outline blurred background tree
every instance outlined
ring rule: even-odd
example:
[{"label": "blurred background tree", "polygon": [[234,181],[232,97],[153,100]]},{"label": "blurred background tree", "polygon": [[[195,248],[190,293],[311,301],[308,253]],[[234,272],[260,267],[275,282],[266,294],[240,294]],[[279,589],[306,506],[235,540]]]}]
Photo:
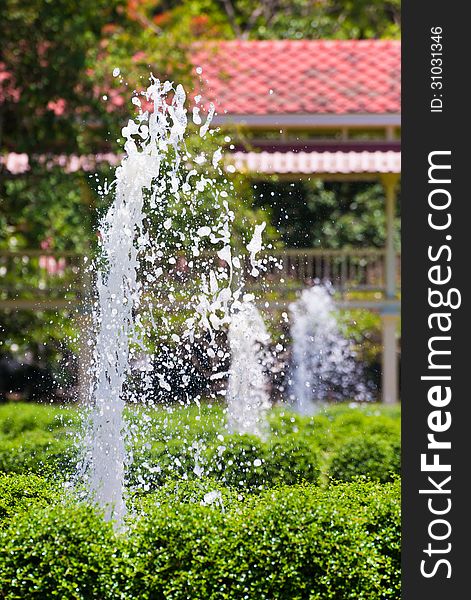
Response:
[{"label": "blurred background tree", "polygon": [[[318,180],[301,180],[294,182],[279,181],[275,179],[258,182],[253,186],[257,205],[270,207],[273,224],[280,233],[282,240],[288,247],[305,248],[327,248],[334,249],[354,247],[384,247],[386,236],[384,206],[385,202],[384,188],[380,183],[362,182],[325,182]],[[396,221],[396,247],[400,248],[400,220],[397,214]]]},{"label": "blurred background tree", "polygon": [[135,0],[128,3],[140,22],[146,25],[150,23],[156,32],[162,35],[169,35],[169,32],[183,32],[193,38],[244,39],[319,39],[323,38],[340,39],[399,38],[400,28],[401,5],[400,0],[382,0],[375,2],[367,0],[181,0]]},{"label": "blurred background tree", "polygon": [[52,151],[56,149],[71,151],[82,150],[77,125],[82,121],[91,117],[95,118],[99,103],[92,81],[87,70],[90,50],[99,43],[103,28],[116,16],[117,0],[82,0],[79,8],[76,3],[69,0],[33,0],[26,2],[19,0],[2,0],[2,16],[0,20],[1,56],[0,60],[3,73],[9,77],[9,87],[15,92],[2,99],[0,111],[1,148],[19,152]]}]

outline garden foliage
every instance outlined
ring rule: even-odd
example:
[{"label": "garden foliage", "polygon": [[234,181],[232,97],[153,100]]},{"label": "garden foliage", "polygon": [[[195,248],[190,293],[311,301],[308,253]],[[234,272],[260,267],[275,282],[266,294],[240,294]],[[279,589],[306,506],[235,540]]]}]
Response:
[{"label": "garden foliage", "polygon": [[[325,489],[310,485],[283,487],[245,498],[221,490],[222,503],[205,504],[203,491],[195,484],[183,484],[179,491],[164,489],[145,498],[144,515],[131,518],[125,531],[116,533],[97,511],[88,506],[64,502],[45,508],[38,499],[31,502],[29,511],[20,510],[0,533],[0,597],[7,598],[117,599],[214,600],[253,598],[262,600],[397,599],[399,595],[400,541],[400,507],[398,483],[382,484],[358,481]],[[15,486],[15,478],[10,477],[7,485]]]},{"label": "garden foliage", "polygon": [[[134,460],[128,471],[128,481],[131,487],[139,486],[140,475],[149,483],[149,489],[155,489],[170,481],[208,477],[234,489],[258,491],[284,484],[289,485],[305,482],[319,484],[331,479],[337,481],[350,481],[359,475],[381,482],[389,481],[400,472],[400,428],[398,416],[373,406],[351,410],[333,406],[315,417],[303,417],[288,411],[278,410],[274,412],[265,440],[246,435],[230,434],[226,431],[224,413],[221,407],[176,409],[173,413],[162,410],[149,411],[152,426],[148,428],[142,441],[132,448]],[[74,440],[80,429],[76,411],[51,407],[16,404],[0,406],[0,471],[16,473],[30,472],[43,475],[56,472],[66,475],[74,469],[79,454]],[[129,409],[131,421],[135,418]]]},{"label": "garden foliage", "polygon": [[[130,510],[125,528],[116,531],[94,507],[74,499],[66,484],[77,459],[73,433],[80,431],[80,418],[75,409],[17,403],[0,406],[0,505],[0,599],[52,598],[73,599],[226,600],[252,598],[259,600],[395,600],[399,597],[400,561],[399,416],[399,409],[370,405],[352,409],[345,405],[331,406],[310,419],[279,408],[274,412],[265,439],[227,433],[222,406],[149,411],[150,425],[141,448],[135,448],[135,463],[128,473]],[[159,468],[148,486],[136,485],[145,463]],[[145,408],[129,408],[128,417],[134,423]]]}]

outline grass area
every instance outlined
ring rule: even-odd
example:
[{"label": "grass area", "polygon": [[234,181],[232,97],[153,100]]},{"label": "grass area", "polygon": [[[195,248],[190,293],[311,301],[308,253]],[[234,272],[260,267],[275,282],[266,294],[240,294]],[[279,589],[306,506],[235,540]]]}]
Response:
[{"label": "grass area", "polygon": [[220,404],[150,410],[128,408],[129,423],[147,422],[142,434],[135,437],[133,467],[127,470],[130,509],[125,530],[117,531],[104,521],[98,510],[65,493],[63,483],[77,461],[74,439],[80,431],[81,419],[77,408],[13,403],[0,406],[0,598],[127,599],[203,600],[248,599],[313,600],[398,599],[400,582],[400,408],[373,404],[358,406],[343,404],[328,407],[314,417],[302,417],[280,407],[273,410],[266,439],[229,434],[226,429],[224,409]]}]

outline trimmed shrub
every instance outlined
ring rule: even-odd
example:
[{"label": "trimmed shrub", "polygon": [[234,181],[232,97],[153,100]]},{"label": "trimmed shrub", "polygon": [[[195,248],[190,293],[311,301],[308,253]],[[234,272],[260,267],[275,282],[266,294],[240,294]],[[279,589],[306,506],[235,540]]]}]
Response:
[{"label": "trimmed shrub", "polygon": [[195,453],[190,444],[182,440],[172,439],[166,442],[158,442],[150,448],[141,447],[134,449],[133,462],[128,466],[126,476],[130,487],[146,485],[146,491],[152,491],[172,480],[180,480],[194,477],[195,459]]},{"label": "trimmed shrub", "polygon": [[[357,475],[365,475],[380,481],[390,480],[390,473],[398,473],[400,469],[399,420],[378,406],[370,405],[352,409],[347,406],[332,406],[313,417],[303,417],[286,410],[275,410],[271,416],[271,432],[265,441],[251,436],[229,435],[224,430],[224,415],[221,407],[202,408],[200,415],[195,407],[177,409],[169,414],[164,410],[148,411],[151,425],[133,450],[133,458],[127,470],[127,482],[132,487],[148,493],[173,480],[198,479],[205,475],[240,491],[258,491],[282,484],[293,484],[305,481],[315,483],[319,478],[319,471],[342,481],[349,481]],[[71,419],[72,410],[46,406],[10,404],[0,407],[5,421],[0,424],[0,471],[15,473],[30,472],[43,475],[69,474],[77,462],[77,451],[64,423],[78,423],[78,410]]]},{"label": "trimmed shrub", "polygon": [[179,504],[177,510],[171,502],[162,502],[149,513],[147,518],[136,523],[130,537],[129,559],[133,569],[129,574],[130,597],[143,599],[190,600],[241,600],[247,598],[262,600],[396,600],[400,595],[400,514],[399,485],[358,482],[323,489],[314,487],[286,487],[250,497],[224,514],[218,507]]},{"label": "trimmed shrub", "polygon": [[241,491],[258,491],[278,485],[300,483],[304,481],[314,483],[318,481],[320,472],[318,454],[314,447],[300,436],[288,436],[274,437],[265,441],[254,436],[234,434],[225,436],[216,442],[200,445],[198,450],[186,441],[176,439],[156,444],[150,449],[138,449],[134,454],[134,460],[128,470],[128,480],[131,486],[144,487],[146,491],[154,491],[160,486],[172,481],[199,479],[205,477],[213,478],[222,484]]},{"label": "trimmed shrub", "polygon": [[223,441],[209,448],[207,454],[207,469],[209,476],[216,478],[224,485],[242,490],[247,489],[254,490],[263,488],[266,484],[268,479],[265,472],[265,465],[267,454],[265,442],[255,436],[234,434],[225,436]]},{"label": "trimmed shrub", "polygon": [[46,480],[34,475],[0,474],[0,527],[4,527],[8,525],[9,520],[16,514],[30,510],[33,505],[36,507],[45,507],[58,500],[59,494]]},{"label": "trimmed shrub", "polygon": [[392,452],[391,461],[391,469],[394,474],[401,475],[401,442],[400,438],[390,439],[391,447],[391,454]]},{"label": "trimmed shrub", "polygon": [[396,441],[400,436],[400,415],[396,410],[391,412],[390,407],[374,405],[367,405],[351,408],[346,404],[327,406],[317,415],[310,417],[300,416],[286,409],[282,410],[275,410],[270,420],[272,430],[275,435],[295,435],[303,438],[314,444],[322,451],[330,452],[349,439],[360,435],[378,435]]},{"label": "trimmed shrub", "polygon": [[318,421],[326,418],[325,417],[313,416],[309,417],[298,414],[288,409],[280,410],[279,409],[273,411],[269,418],[271,428],[275,435],[287,435],[296,434],[300,432],[304,435],[308,434],[315,435],[316,431],[318,428]]},{"label": "trimmed shrub", "polygon": [[301,436],[295,435],[288,435],[277,438],[273,437],[268,444],[266,464],[270,475],[270,482],[271,486],[278,485],[292,485],[304,482],[314,483],[318,483],[320,474],[320,461],[318,453],[314,446]]},{"label": "trimmed shrub", "polygon": [[300,437],[288,436],[274,437],[265,442],[254,436],[234,434],[236,435],[226,436],[219,446],[211,448],[208,455],[208,474],[215,477],[225,485],[242,490],[258,491],[279,485],[300,483],[304,481],[314,483],[318,481],[320,472],[318,455],[313,447]]},{"label": "trimmed shrub", "polygon": [[[130,513],[134,515],[146,515],[155,512],[155,507],[162,504],[171,503],[175,506],[176,504],[209,505],[213,504],[222,508],[223,511],[231,509],[240,505],[250,494],[242,492],[233,488],[224,487],[210,478],[206,477],[198,480],[172,480],[159,487],[157,490],[147,494],[135,494],[129,499],[132,506]],[[205,495],[209,495],[205,501]]]},{"label": "trimmed shrub", "polygon": [[396,600],[400,595],[400,488],[398,482],[389,483],[357,482],[321,488],[311,485],[284,487],[245,497],[242,501],[236,492],[220,489],[222,502],[204,501],[207,491],[219,491],[212,480],[201,482],[179,482],[141,499],[144,517],[133,517],[123,535],[118,533],[91,507],[63,505],[20,513],[12,519],[9,527],[0,532],[0,597],[11,600],[21,598],[101,599],[188,600],[240,600],[247,598],[266,600]]},{"label": "trimmed shrub", "polygon": [[369,435],[354,438],[341,445],[331,458],[328,474],[332,479],[346,482],[351,481],[359,476],[365,476],[373,480],[384,482],[390,481],[394,476],[400,472],[400,452],[399,443],[394,444],[389,440],[376,436]]},{"label": "trimmed shrub", "polygon": [[124,598],[118,580],[120,570],[117,565],[118,555],[115,538],[111,524],[104,521],[103,517],[90,507],[58,505],[54,507],[18,515],[12,520],[9,528],[0,532],[0,570],[1,574],[0,597],[7,599],[33,599],[58,598],[62,600],[75,599],[86,600],[110,598]]},{"label": "trimmed shrub", "polygon": [[76,459],[76,450],[73,446],[71,440],[53,437],[50,433],[38,429],[27,431],[13,439],[6,439],[0,440],[0,472],[24,473],[29,472],[39,474],[64,473],[70,470]]},{"label": "trimmed shrub", "polygon": [[0,436],[4,438],[14,438],[26,432],[36,430],[49,431],[53,431],[77,426],[80,421],[80,414],[74,409],[68,409],[52,406],[38,404],[18,403],[8,403],[0,406]]}]

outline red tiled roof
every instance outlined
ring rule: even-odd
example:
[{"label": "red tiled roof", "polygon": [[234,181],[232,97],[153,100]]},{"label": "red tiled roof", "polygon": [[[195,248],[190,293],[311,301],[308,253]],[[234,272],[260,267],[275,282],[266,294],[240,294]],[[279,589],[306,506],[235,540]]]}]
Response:
[{"label": "red tiled roof", "polygon": [[191,57],[195,70],[200,66],[204,101],[213,101],[219,113],[265,115],[269,114],[294,113],[333,114],[400,113],[400,42],[387,40],[297,41],[285,40],[281,41],[231,41],[201,42],[195,45]]}]

